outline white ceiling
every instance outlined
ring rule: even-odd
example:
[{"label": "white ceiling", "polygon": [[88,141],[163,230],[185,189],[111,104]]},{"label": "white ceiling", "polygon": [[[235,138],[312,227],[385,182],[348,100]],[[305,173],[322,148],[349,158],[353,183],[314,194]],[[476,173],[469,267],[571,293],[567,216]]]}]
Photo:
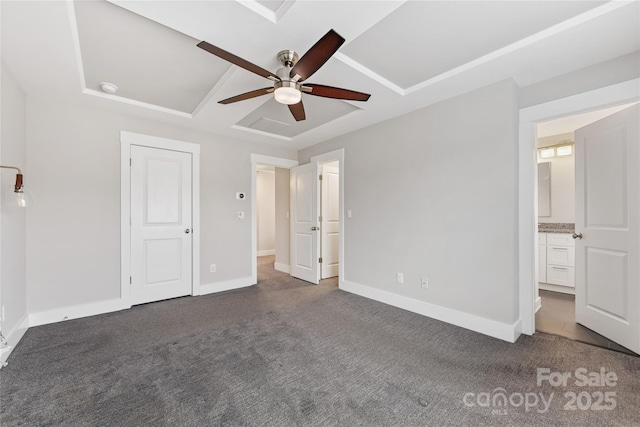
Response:
[{"label": "white ceiling", "polygon": [[[1,2],[2,58],[28,94],[144,117],[224,135],[298,149],[406,113],[456,95],[511,77],[522,86],[640,50],[639,1],[347,1],[333,2],[292,0],[274,1],[95,1]],[[346,38],[346,43],[308,82],[341,87],[373,94],[366,104],[303,95],[308,120],[296,123],[285,106],[279,104],[269,95],[227,105],[216,103],[222,99],[272,84],[267,80],[232,65],[196,47],[202,39],[273,72],[280,66],[275,55],[282,49],[295,49],[301,56],[331,28]],[[120,87],[116,95],[106,95],[98,87],[105,80]]]}]

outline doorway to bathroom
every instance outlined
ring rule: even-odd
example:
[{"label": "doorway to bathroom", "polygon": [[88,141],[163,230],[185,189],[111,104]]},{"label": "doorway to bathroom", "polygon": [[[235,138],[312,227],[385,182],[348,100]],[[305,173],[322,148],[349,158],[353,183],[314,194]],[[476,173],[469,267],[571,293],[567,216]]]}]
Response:
[{"label": "doorway to bathroom", "polygon": [[638,297],[637,268],[629,263],[629,259],[637,259],[637,230],[636,220],[630,215],[638,216],[637,196],[633,193],[639,181],[628,162],[638,164],[637,105],[627,104],[557,119],[537,124],[538,209],[537,272],[538,298],[536,302],[535,330],[635,355],[629,348],[637,350],[639,327],[635,308],[628,305]]}]

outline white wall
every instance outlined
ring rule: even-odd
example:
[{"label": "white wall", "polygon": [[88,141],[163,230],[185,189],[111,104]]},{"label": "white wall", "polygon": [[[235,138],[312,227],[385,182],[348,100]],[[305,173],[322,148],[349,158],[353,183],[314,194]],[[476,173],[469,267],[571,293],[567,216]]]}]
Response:
[{"label": "white wall", "polygon": [[276,253],[275,260],[276,268],[286,271],[289,269],[290,245],[290,226],[289,217],[290,191],[290,170],[282,168],[275,168],[275,207]]},{"label": "white wall", "polygon": [[[0,231],[1,235],[0,256],[0,303],[3,307],[4,319],[0,319],[0,329],[11,345],[15,345],[20,335],[19,327],[27,314],[26,257],[26,221],[27,209],[7,206],[4,202],[7,192],[11,193],[15,182],[16,170],[1,169],[1,188]],[[8,67],[2,61],[1,68],[1,107],[0,164],[19,167],[23,171],[25,188],[31,184],[30,174],[26,166],[26,121],[25,117],[26,97]]]},{"label": "white wall", "polygon": [[[180,128],[131,116],[101,111],[59,102],[48,101],[27,97],[27,157],[29,161],[28,182],[39,204],[29,211],[27,227],[28,304],[30,313],[70,306],[119,298],[120,286],[120,130],[197,143],[201,145],[201,231],[201,284],[207,284],[237,280],[251,280],[251,241],[250,194],[243,200],[236,200],[235,193],[241,191],[249,193],[251,186],[251,153],[294,159],[295,152]],[[217,263],[217,273],[209,273],[210,263]],[[236,218],[238,210],[245,210],[245,220]]]},{"label": "white wall", "polygon": [[[618,58],[555,77],[520,89],[519,94],[521,108],[531,106],[596,89],[623,82],[640,77],[640,52],[636,52]],[[553,63],[548,65],[552,67]]]},{"label": "white wall", "polygon": [[[518,114],[517,89],[513,81],[505,81],[299,151],[300,164],[308,162],[311,156],[341,148],[345,149],[345,209],[352,211],[353,217],[345,222],[345,275],[344,280],[437,306],[510,325],[518,319],[517,255]],[[420,276],[429,277],[429,289],[421,289]],[[396,272],[404,273],[404,285],[396,284]]]},{"label": "white wall", "polygon": [[256,203],[257,227],[257,247],[257,256],[274,255],[276,247],[275,212],[275,170],[258,170],[256,178],[256,194],[257,198]]},{"label": "white wall", "polygon": [[[551,173],[550,184],[550,197],[551,216],[539,216],[538,221],[542,223],[575,223],[575,158],[573,149],[571,155],[559,156],[538,160],[539,164],[545,162],[551,163],[550,169]],[[555,145],[567,141],[574,141],[573,132],[569,133],[556,135],[538,139],[538,148]]]}]

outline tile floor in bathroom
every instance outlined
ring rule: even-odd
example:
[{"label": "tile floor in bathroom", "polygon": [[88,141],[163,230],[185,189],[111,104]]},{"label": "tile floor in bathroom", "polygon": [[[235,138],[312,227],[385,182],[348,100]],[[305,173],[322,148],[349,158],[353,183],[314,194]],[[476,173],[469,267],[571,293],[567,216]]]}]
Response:
[{"label": "tile floor in bathroom", "polygon": [[536,314],[536,330],[565,337],[573,340],[582,342],[637,356],[638,355],[601,335],[575,322],[575,296],[551,291],[540,290],[540,295],[542,299],[542,305]]}]

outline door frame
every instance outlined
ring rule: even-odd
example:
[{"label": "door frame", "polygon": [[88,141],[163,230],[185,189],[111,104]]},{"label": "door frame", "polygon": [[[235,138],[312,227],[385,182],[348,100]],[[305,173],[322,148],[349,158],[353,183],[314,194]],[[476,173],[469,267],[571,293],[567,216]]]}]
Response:
[{"label": "door frame", "polygon": [[565,116],[613,106],[640,100],[640,78],[631,80],[540,104],[520,109],[519,132],[519,182],[518,186],[519,230],[519,309],[522,334],[533,335],[535,331],[535,315],[537,299],[537,237],[538,231],[537,209],[537,168],[536,125],[542,122]]},{"label": "door frame", "polygon": [[[339,264],[338,287],[342,288],[345,281],[344,273],[345,269],[344,257],[345,237],[345,218],[344,189],[344,167],[345,163],[344,148],[310,157],[310,162],[316,162],[317,165],[334,161],[339,161],[339,217]],[[318,271],[321,278],[320,266]],[[316,181],[318,186],[320,185],[320,181]]]},{"label": "door frame", "polygon": [[298,165],[298,161],[294,160],[263,155],[252,153],[251,156],[251,252],[252,274],[252,284],[257,284],[257,196],[256,192],[257,182],[257,165],[262,164],[286,169],[290,169]]},{"label": "door frame", "polygon": [[120,131],[121,149],[121,278],[121,285],[120,298],[123,304],[123,308],[131,308],[131,226],[130,222],[131,200],[131,184],[130,161],[131,146],[135,145],[153,148],[190,153],[192,157],[192,270],[191,296],[199,295],[200,281],[200,184],[199,180],[200,174],[200,146],[197,144],[124,131]]}]

